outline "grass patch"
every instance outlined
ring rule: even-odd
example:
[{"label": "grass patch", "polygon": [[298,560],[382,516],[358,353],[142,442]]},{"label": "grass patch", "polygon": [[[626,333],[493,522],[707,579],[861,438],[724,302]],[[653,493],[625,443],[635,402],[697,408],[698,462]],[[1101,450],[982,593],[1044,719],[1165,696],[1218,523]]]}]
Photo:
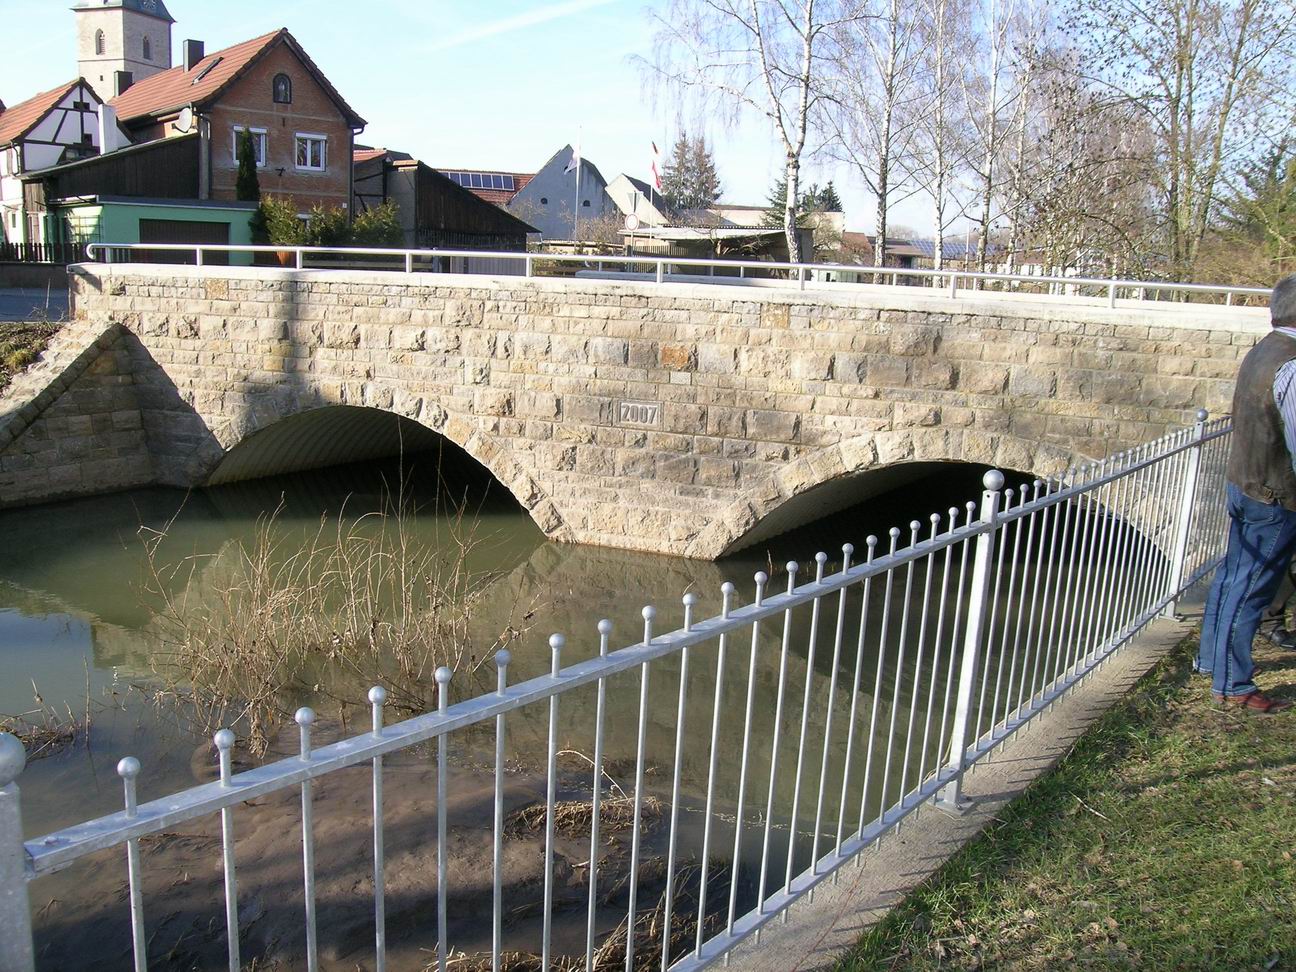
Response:
[{"label": "grass patch", "polygon": [[0,322],[0,392],[7,386],[13,377],[34,362],[47,345],[51,337],[61,326],[61,322],[55,322],[34,320],[23,322]]},{"label": "grass patch", "polygon": [[[1296,969],[1296,709],[1271,717],[1224,710],[1212,704],[1208,680],[1191,675],[1195,639],[1183,643],[1084,735],[1064,760],[1003,811],[999,819],[865,935],[837,971],[956,968],[1051,969]],[[1296,654],[1263,646],[1256,650],[1260,686],[1275,697],[1296,697]]]}]

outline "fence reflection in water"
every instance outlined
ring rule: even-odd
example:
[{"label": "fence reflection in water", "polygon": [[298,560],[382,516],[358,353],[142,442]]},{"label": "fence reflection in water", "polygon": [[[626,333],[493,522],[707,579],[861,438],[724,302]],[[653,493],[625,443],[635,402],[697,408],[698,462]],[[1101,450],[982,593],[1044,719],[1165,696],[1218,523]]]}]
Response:
[{"label": "fence reflection in water", "polygon": [[[963,774],[1087,675],[1215,568],[1225,540],[1224,470],[1231,425],[1200,413],[1197,425],[1062,475],[1011,487],[992,470],[980,500],[841,550],[840,567],[819,553],[810,579],[792,562],[781,592],[764,572],[756,574],[754,600],[741,606],[735,585],[724,584],[719,615],[696,621],[701,597],[685,595],[683,627],[658,635],[656,609],[645,606],[639,643],[610,651],[611,624],[597,625],[598,655],[564,667],[564,636],[551,637],[551,673],[509,686],[507,651],[497,656],[497,691],[449,704],[450,670],[437,670],[439,710],[384,726],[384,689],[371,690],[372,731],[320,747],[311,745],[312,711],[299,709],[300,755],[235,774],[230,762],[233,732],[217,733],[220,779],[152,802],[137,803],[138,762],[128,756],[117,766],[125,787],[125,810],[23,843],[17,804],[22,745],[0,737],[0,968],[34,969],[27,884],[96,852],[126,844],[134,968],[147,968],[148,900],[143,896],[139,839],[219,811],[229,967],[240,968],[236,822],[247,800],[280,790],[300,789],[305,962],[318,968],[312,781],[346,767],[371,766],[373,904],[373,940],[375,968],[386,963],[384,756],[436,740],[436,965],[444,969],[453,954],[446,903],[455,893],[449,865],[447,781],[458,732],[494,735],[494,808],[492,828],[490,962],[499,969],[510,908],[505,891],[505,738],[511,713],[544,702],[549,710],[545,753],[543,905],[536,950],[543,966],[696,969],[711,965],[813,890],[926,802],[958,813]],[[597,692],[589,786],[592,802],[585,896],[578,907],[555,900],[555,812],[559,802],[559,717],[564,705],[583,704],[585,689]],[[633,719],[635,736],[629,860],[612,862],[600,830],[608,768],[604,764],[609,723],[626,728]],[[671,720],[669,785],[648,781],[650,717],[649,685],[652,678],[678,679],[678,706]],[[665,803],[665,890],[655,908],[642,908],[646,800]],[[759,655],[779,653],[772,713],[757,690]],[[636,682],[638,710],[608,713],[608,686]],[[562,907],[584,921],[579,943],[555,933],[554,916]],[[690,787],[681,767],[704,746],[705,788]],[[602,863],[622,867],[627,901],[608,895]],[[701,705],[708,715],[705,724],[685,724]]]}]

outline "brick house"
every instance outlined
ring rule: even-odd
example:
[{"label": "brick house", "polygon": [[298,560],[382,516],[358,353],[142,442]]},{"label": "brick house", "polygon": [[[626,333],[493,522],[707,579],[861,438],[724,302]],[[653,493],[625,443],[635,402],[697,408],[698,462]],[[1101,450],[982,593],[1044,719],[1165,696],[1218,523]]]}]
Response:
[{"label": "brick house", "polygon": [[199,199],[235,200],[238,138],[245,129],[252,132],[258,160],[258,174],[262,193],[289,196],[303,214],[315,205],[351,209],[353,139],[366,125],[285,28],[206,55],[201,41],[184,41],[182,63],[132,84],[108,102],[136,143],[197,132],[200,139]]}]

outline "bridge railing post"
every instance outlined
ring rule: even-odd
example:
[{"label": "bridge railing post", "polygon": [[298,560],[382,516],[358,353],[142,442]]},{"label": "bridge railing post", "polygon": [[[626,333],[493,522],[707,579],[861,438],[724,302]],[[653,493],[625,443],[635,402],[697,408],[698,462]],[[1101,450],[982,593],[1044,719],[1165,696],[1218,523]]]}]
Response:
[{"label": "bridge railing post", "polygon": [[655,276],[657,284],[664,283],[665,265],[663,260],[657,259]]},{"label": "bridge railing post", "polygon": [[957,297],[958,283],[958,274],[954,272],[950,274],[949,281],[949,295],[952,299]]},{"label": "bridge railing post", "polygon": [[295,263],[296,269],[300,270],[303,269],[304,261],[304,250],[299,246],[295,251]]},{"label": "bridge railing post", "polygon": [[1175,616],[1186,570],[1186,566],[1199,482],[1206,422],[1210,415],[1204,408],[1197,412],[1192,447],[1186,452],[1186,464],[1178,513],[1174,545],[1169,566],[1169,586],[1165,593],[1169,600],[1163,612],[1164,617],[1171,618]]},{"label": "bridge railing post", "polygon": [[950,813],[961,814],[967,809],[961,795],[962,777],[967,768],[967,747],[972,724],[974,691],[981,654],[986,635],[986,620],[989,612],[993,579],[993,559],[999,524],[999,514],[1004,475],[997,470],[990,470],[984,475],[979,522],[986,529],[977,536],[961,664],[946,772],[951,777],[935,798],[934,805]]},{"label": "bridge railing post", "polygon": [[30,909],[26,873],[26,862],[17,779],[25,765],[26,758],[24,746],[14,735],[0,732],[0,968],[10,972],[34,972],[35,966]]}]

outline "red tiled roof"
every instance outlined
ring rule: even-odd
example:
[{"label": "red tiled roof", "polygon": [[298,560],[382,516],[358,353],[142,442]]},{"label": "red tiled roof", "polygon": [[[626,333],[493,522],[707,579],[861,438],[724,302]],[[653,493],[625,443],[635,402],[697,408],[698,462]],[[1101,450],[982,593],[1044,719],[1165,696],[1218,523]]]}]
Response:
[{"label": "red tiled roof", "polygon": [[281,29],[207,55],[188,71],[179,65],[137,82],[126,91],[109,102],[123,123],[176,111],[190,104],[204,106],[215,101],[253,63],[274,44],[281,41],[289,44],[302,61],[354,125],[363,126],[365,121],[354,112],[287,30]]},{"label": "red tiled roof", "polygon": [[14,106],[0,110],[0,146],[9,144],[23,137],[80,82],[79,78],[52,89],[48,90]]},{"label": "red tiled roof", "polygon": [[514,180],[514,190],[507,190],[464,187],[480,199],[498,206],[503,207],[534,178],[535,173],[528,173],[504,172],[500,170],[484,170],[456,167],[435,167],[439,173],[456,172],[511,175]]}]

